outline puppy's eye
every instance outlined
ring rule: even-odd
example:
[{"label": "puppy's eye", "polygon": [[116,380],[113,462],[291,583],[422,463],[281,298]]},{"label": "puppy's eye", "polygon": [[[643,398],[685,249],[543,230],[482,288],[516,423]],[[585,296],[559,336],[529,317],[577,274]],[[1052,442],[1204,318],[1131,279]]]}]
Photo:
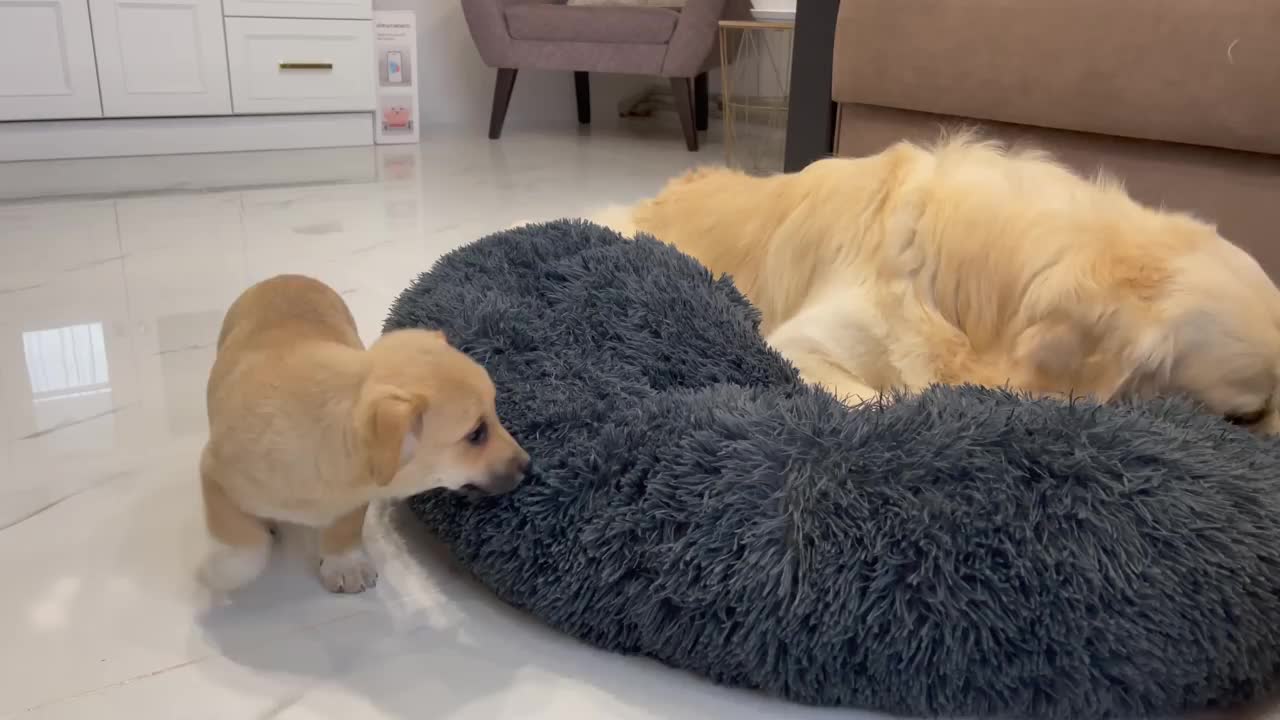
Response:
[{"label": "puppy's eye", "polygon": [[465,440],[470,444],[476,446],[482,445],[487,439],[487,423],[482,419],[473,430],[466,436]]},{"label": "puppy's eye", "polygon": [[1268,413],[1269,409],[1264,407],[1257,410],[1245,413],[1239,413],[1229,414],[1225,416],[1228,421],[1237,425],[1254,425],[1262,421]]}]

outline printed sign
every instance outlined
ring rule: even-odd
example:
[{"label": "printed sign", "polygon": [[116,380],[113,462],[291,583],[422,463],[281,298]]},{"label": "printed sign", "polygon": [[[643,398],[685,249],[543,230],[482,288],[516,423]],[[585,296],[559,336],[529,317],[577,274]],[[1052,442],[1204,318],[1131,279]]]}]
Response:
[{"label": "printed sign", "polygon": [[379,11],[374,13],[374,41],[378,74],[377,106],[375,120],[375,142],[381,144],[417,143],[419,138],[419,118],[416,74],[418,58],[415,12],[411,11]]}]

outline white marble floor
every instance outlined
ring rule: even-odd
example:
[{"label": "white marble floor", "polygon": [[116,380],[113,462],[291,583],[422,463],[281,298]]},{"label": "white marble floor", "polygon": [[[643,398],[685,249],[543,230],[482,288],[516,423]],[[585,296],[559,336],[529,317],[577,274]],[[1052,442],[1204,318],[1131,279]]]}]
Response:
[{"label": "white marble floor", "polygon": [[297,557],[278,557],[273,571],[230,604],[215,602],[192,578],[205,544],[194,467],[206,430],[203,391],[222,312],[239,291],[256,280],[285,271],[316,275],[345,295],[367,340],[373,338],[394,295],[445,251],[523,218],[552,218],[653,193],[665,178],[696,162],[715,162],[718,148],[689,155],[677,137],[513,133],[497,144],[471,134],[448,134],[415,147],[0,166],[0,198],[55,192],[63,197],[0,203],[0,563],[0,718],[343,718],[511,719],[853,717],[788,706],[747,693],[728,691],[656,664],[591,650],[506,607],[451,567],[438,547],[384,508],[374,513],[368,539],[383,576],[376,590],[353,598],[322,591]]}]

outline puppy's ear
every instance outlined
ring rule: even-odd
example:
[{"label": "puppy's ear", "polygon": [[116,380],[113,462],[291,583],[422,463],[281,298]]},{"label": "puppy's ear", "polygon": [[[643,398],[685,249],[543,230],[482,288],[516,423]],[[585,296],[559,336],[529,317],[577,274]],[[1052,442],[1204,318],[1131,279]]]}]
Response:
[{"label": "puppy's ear", "polygon": [[368,388],[363,394],[358,421],[370,477],[374,483],[385,486],[390,483],[398,471],[410,461],[421,439],[423,416],[428,404],[426,396],[412,395],[390,386]]}]

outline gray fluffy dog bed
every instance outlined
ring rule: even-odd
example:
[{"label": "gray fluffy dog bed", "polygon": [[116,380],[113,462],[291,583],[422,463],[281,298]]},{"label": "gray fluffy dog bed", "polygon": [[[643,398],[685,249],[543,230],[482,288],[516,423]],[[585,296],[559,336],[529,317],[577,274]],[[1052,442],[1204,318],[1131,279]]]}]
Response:
[{"label": "gray fluffy dog bed", "polygon": [[804,703],[870,709],[911,716],[1019,717],[1070,720],[1165,715],[1259,700],[1275,689],[1280,651],[1280,510],[1275,479],[1280,450],[1180,401],[1157,402],[1136,408],[1029,400],[991,389],[939,388],[881,407],[845,408],[826,393],[801,384],[792,368],[760,340],[755,312],[727,279],[715,279],[696,262],[653,240],[626,241],[595,225],[564,222],[500,233],[453,252],[402,294],[385,327],[438,327],[493,373],[501,417],[535,460],[535,475],[511,496],[474,501],[442,491],[414,498],[410,507],[475,575],[504,599],[571,635],[608,650],[649,656],[731,686],[753,688]]}]

